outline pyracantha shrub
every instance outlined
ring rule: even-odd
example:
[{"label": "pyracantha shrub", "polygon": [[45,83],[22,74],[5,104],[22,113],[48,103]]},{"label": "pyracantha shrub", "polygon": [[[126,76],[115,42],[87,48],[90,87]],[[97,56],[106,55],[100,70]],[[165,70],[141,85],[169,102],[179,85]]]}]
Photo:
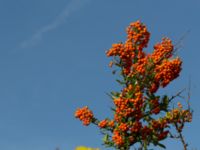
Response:
[{"label": "pyracantha shrub", "polygon": [[[120,72],[121,79],[117,81],[121,84],[122,88],[120,92],[111,92],[111,97],[113,101],[113,109],[114,115],[113,119],[107,119],[99,120],[95,118],[92,111],[86,106],[82,108],[78,108],[75,113],[75,117],[81,120],[86,126],[92,123],[98,126],[102,132],[105,135],[103,139],[105,146],[121,150],[129,150],[131,146],[137,146],[139,150],[146,149],[151,145],[158,146],[165,149],[165,145],[160,142],[167,138],[180,138],[185,150],[188,147],[184,140],[182,133],[183,128],[186,122],[191,122],[192,118],[192,113],[189,107],[185,110],[179,102],[177,107],[173,106],[172,109],[172,100],[181,93],[179,93],[175,96],[170,97],[166,95],[158,95],[158,89],[166,87],[171,82],[178,77],[182,68],[182,62],[180,58],[174,56],[175,51],[172,42],[169,38],[165,37],[158,43],[154,45],[153,52],[147,54],[144,50],[147,46],[149,41],[150,35],[145,25],[139,21],[137,21],[130,24],[127,29],[127,39],[123,44],[122,42],[114,44],[112,46],[106,53],[107,56],[113,58],[109,65],[110,67],[115,66]],[[171,129],[175,126],[175,130]],[[176,130],[176,134],[172,133]]]}]

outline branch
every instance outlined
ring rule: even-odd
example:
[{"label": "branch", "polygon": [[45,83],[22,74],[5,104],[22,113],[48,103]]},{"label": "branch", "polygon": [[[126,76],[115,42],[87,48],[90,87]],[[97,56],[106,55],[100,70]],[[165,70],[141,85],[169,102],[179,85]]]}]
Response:
[{"label": "branch", "polygon": [[180,91],[175,95],[170,98],[169,101],[170,102],[175,98],[179,96],[180,97],[181,97],[181,93],[187,89],[185,88]]},{"label": "branch", "polygon": [[183,145],[184,149],[185,150],[187,150],[187,147],[188,145],[185,141],[181,131],[183,130],[179,130],[177,123],[174,123],[174,124],[179,135],[179,137]]}]

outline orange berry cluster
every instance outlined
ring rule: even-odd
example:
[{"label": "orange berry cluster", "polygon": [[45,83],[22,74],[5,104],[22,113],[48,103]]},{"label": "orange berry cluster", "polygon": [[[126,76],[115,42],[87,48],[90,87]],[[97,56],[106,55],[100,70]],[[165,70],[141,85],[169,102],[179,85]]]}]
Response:
[{"label": "orange berry cluster", "polygon": [[98,125],[100,128],[104,128],[108,127],[109,128],[113,128],[115,124],[114,120],[111,120],[105,119],[101,121],[98,123]]},{"label": "orange berry cluster", "polygon": [[142,50],[145,46],[146,48],[150,37],[150,33],[147,30],[146,26],[139,21],[137,21],[132,23],[131,23],[129,27],[127,29],[127,35],[128,35],[127,37],[128,41],[133,41],[133,44],[137,46],[136,47],[139,51],[143,51]]},{"label": "orange berry cluster", "polygon": [[162,64],[158,66],[156,66],[155,71],[156,71],[155,80],[156,83],[160,82],[160,83],[164,88],[167,85],[173,80],[178,77],[181,70],[181,66],[182,62],[179,58],[178,58],[171,60],[166,60],[168,59],[163,60]]},{"label": "orange berry cluster", "polygon": [[182,106],[179,102],[178,107],[179,108],[175,108],[170,111],[166,113],[165,119],[169,125],[170,124],[171,124],[175,126],[177,131],[180,133],[181,131],[182,133],[182,130],[185,124],[185,122],[191,122],[192,120],[192,113],[189,109],[185,110],[182,109]]},{"label": "orange berry cluster", "polygon": [[127,39],[125,43],[126,44],[121,43],[115,44],[112,45],[112,48],[107,51],[107,56],[119,56],[120,59],[123,66],[123,73],[127,75],[128,73],[129,75],[131,67],[133,64],[133,60],[138,58],[142,58],[144,56],[144,52],[142,52],[143,48],[148,46],[147,45],[149,40],[150,34],[147,30],[146,26],[139,21],[134,22],[136,23],[131,23],[129,27],[127,29]]},{"label": "orange berry cluster", "polygon": [[[147,45],[150,37],[150,33],[147,30],[146,26],[139,21],[131,23],[127,29],[127,39],[123,45],[123,43],[113,44],[111,48],[106,53],[108,57],[114,57],[114,58],[109,65],[111,67],[115,65],[121,69],[122,81],[118,82],[124,86],[120,92],[111,92],[111,96],[115,107],[111,109],[114,111],[114,120],[106,119],[99,121],[95,118],[93,116],[92,112],[86,107],[76,110],[75,116],[81,120],[84,125],[88,125],[92,122],[100,128],[106,136],[105,144],[110,145],[118,149],[128,150],[133,145],[136,143],[140,143],[148,145],[153,144],[155,145],[166,138],[167,138],[169,131],[169,126],[177,122],[181,122],[181,127],[186,122],[190,122],[192,116],[189,110],[183,110],[180,104],[178,109],[173,109],[171,112],[169,108],[170,101],[167,96],[162,97],[154,95],[161,85],[163,87],[167,86],[171,81],[178,77],[181,70],[182,61],[178,58],[172,58],[174,47],[169,38],[163,38],[162,42],[158,43],[154,46],[154,50],[152,54],[146,54],[143,50]],[[165,111],[166,115],[162,116]],[[109,133],[105,133],[105,131],[109,131]]]},{"label": "orange berry cluster", "polygon": [[181,108],[175,108],[173,109],[169,112],[166,114],[166,119],[169,123],[173,123],[177,122],[175,123],[187,122],[191,122],[192,120],[192,113],[188,110],[184,110]]},{"label": "orange berry cluster", "polygon": [[91,110],[89,110],[87,106],[86,106],[82,108],[78,108],[75,113],[75,117],[79,119],[84,123],[82,124],[87,126],[92,122],[93,116],[93,114]]},{"label": "orange berry cluster", "polygon": [[167,121],[164,119],[160,119],[158,120],[152,120],[150,124],[152,131],[153,129],[154,135],[159,139],[157,140],[162,140],[167,137],[167,136],[169,132],[168,130],[164,131],[166,130],[164,129],[168,127]]},{"label": "orange berry cluster", "polygon": [[130,24],[130,25],[127,29],[127,39],[125,43],[126,44],[121,43],[115,44],[113,44],[112,48],[108,51],[107,52],[107,56],[119,56],[120,60],[121,61],[115,64],[121,65],[123,74],[132,77],[136,76],[140,76],[142,79],[143,77],[142,81],[147,78],[148,78],[147,75],[151,75],[154,74],[154,77],[151,77],[151,85],[148,89],[152,92],[156,92],[160,85],[164,87],[168,84],[174,79],[178,77],[181,70],[181,60],[177,58],[177,59],[167,60],[172,56],[174,48],[173,44],[169,38],[163,38],[161,43],[157,43],[154,47],[154,50],[152,54],[150,54],[146,55],[144,51],[143,53],[143,48],[147,46],[149,40],[150,34],[147,30],[146,26],[139,21],[134,22]]},{"label": "orange berry cluster", "polygon": [[143,75],[144,76],[146,72],[146,66],[148,65],[149,61],[148,62],[149,57],[148,56],[138,59],[136,63],[134,64],[132,64],[132,69],[129,74],[129,76],[133,77],[135,75]]},{"label": "orange berry cluster", "polygon": [[98,123],[99,128],[100,127],[101,128],[105,128],[107,126],[108,122],[106,119],[103,120]]},{"label": "orange berry cluster", "polygon": [[136,121],[132,123],[130,127],[130,131],[132,134],[136,134],[139,133],[142,128],[142,123],[138,121]]},{"label": "orange berry cluster", "polygon": [[116,145],[120,146],[119,147],[123,145],[124,143],[124,138],[123,137],[118,130],[114,130],[113,134],[112,139]]},{"label": "orange berry cluster", "polygon": [[160,108],[159,105],[160,107],[159,100],[157,99],[153,99],[155,100],[151,100],[150,102],[152,106],[152,108],[151,113],[156,114],[158,114],[160,112]]},{"label": "orange berry cluster", "polygon": [[137,94],[136,92],[134,98],[128,98],[122,97],[114,99],[113,101],[116,107],[115,113],[114,116],[114,120],[117,122],[121,122],[122,119],[127,117],[135,115],[136,119],[140,119],[142,115],[141,114],[141,109],[143,106],[143,98],[142,93],[138,92]]},{"label": "orange berry cluster", "polygon": [[161,43],[156,43],[158,44],[154,45],[154,50],[151,56],[151,57],[156,64],[160,62],[165,58],[169,58],[173,55],[172,54],[174,47],[171,40],[168,38],[163,38]]},{"label": "orange berry cluster", "polygon": [[120,131],[124,132],[128,131],[129,127],[126,123],[121,123],[118,127]]},{"label": "orange berry cluster", "polygon": [[[136,138],[133,138],[141,131],[142,125],[142,124],[140,121],[140,120],[143,116],[142,112],[144,101],[143,94],[138,90],[139,88],[137,85],[136,88],[132,89],[134,88],[130,85],[128,87],[123,90],[122,95],[118,98],[113,99],[116,109],[115,108],[114,119],[115,123],[114,130],[117,133],[113,134],[112,139],[114,143],[117,147],[121,147],[121,144],[128,141],[128,142],[130,145],[136,142]],[[136,120],[134,121],[125,121],[129,118],[131,120]],[[132,98],[128,98],[129,94],[134,94],[130,97]]]}]

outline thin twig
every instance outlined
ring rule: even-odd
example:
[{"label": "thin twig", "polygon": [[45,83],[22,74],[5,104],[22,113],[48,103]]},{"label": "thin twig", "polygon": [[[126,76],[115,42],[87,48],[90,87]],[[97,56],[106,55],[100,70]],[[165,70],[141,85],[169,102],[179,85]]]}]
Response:
[{"label": "thin twig", "polygon": [[187,89],[185,88],[183,89],[177,93],[177,94],[172,96],[169,100],[170,103],[174,98],[175,98],[179,96],[180,97],[181,97],[181,93]]},{"label": "thin twig", "polygon": [[191,78],[189,78],[189,83],[188,87],[189,85],[188,90],[188,98],[186,99],[188,107],[189,112],[190,110],[190,102],[189,104],[190,99],[191,95],[190,97],[191,84]]},{"label": "thin twig", "polygon": [[177,123],[174,124],[179,135],[179,137],[183,145],[184,149],[184,150],[188,150],[187,149],[188,144],[186,143],[182,134],[182,132],[183,131],[179,130]]}]

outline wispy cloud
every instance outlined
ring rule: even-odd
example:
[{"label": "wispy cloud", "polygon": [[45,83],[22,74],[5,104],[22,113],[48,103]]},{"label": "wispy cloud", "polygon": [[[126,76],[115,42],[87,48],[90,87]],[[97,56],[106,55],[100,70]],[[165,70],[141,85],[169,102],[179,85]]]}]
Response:
[{"label": "wispy cloud", "polygon": [[77,11],[82,7],[88,2],[91,0],[71,0],[71,2],[67,4],[67,5],[54,20],[50,23],[44,26],[37,30],[35,34],[34,34],[28,39],[23,41],[20,45],[21,48],[25,48],[33,46],[39,43],[42,39],[44,34],[49,32],[57,28],[62,24],[66,22],[68,17],[70,17],[73,13]]}]

